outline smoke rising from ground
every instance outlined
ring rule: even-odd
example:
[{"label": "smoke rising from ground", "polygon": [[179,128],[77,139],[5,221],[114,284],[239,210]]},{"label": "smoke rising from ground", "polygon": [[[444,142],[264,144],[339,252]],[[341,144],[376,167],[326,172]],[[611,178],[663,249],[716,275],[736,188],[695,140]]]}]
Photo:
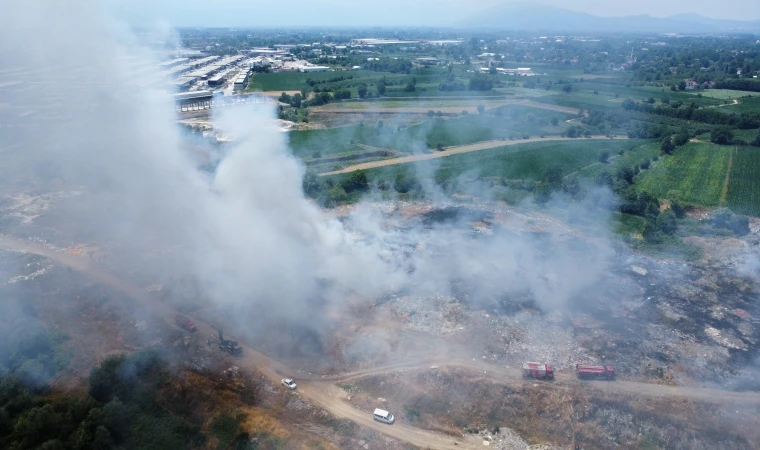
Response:
[{"label": "smoke rising from ground", "polygon": [[[11,25],[0,31],[4,65],[10,69],[2,78],[41,79],[41,88],[9,101],[30,108],[45,109],[42,113],[13,118],[19,126],[5,139],[21,146],[14,159],[20,179],[54,181],[86,193],[58,206],[59,230],[75,230],[58,238],[110,243],[122,262],[165,279],[188,276],[197,281],[202,295],[217,304],[264,312],[268,315],[315,325],[315,314],[343,306],[348,296],[370,299],[402,288],[420,293],[450,293],[453,281],[469,285],[473,301],[492,302],[505,292],[528,291],[543,308],[562,308],[569,299],[594,282],[611,252],[603,231],[598,248],[586,248],[580,261],[570,239],[554,242],[497,230],[494,236],[472,239],[462,232],[463,223],[422,224],[414,222],[402,229],[383,226],[380,212],[364,204],[343,223],[325,213],[305,197],[300,187],[305,167],[288,152],[285,133],[278,132],[272,106],[259,105],[217,110],[214,120],[221,132],[237,138],[212,176],[201,172],[182,148],[180,132],[176,126],[171,95],[147,82],[156,78],[154,57],[126,27],[111,20],[95,1],[63,5],[49,0],[6,6],[6,17]],[[445,202],[442,191],[424,175],[423,187],[439,202]],[[174,37],[165,30],[158,35],[169,41]],[[606,218],[600,218],[599,230],[606,229]]]}]

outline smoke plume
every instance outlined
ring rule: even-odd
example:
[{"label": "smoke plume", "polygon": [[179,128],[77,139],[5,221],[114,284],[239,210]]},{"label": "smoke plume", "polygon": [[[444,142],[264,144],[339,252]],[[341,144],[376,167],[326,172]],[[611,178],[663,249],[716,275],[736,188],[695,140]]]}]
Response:
[{"label": "smoke plume", "polygon": [[[109,244],[119,264],[137,268],[161,280],[191,276],[198,284],[202,296],[217,305],[264,311],[269,316],[315,324],[315,314],[341,308],[349,295],[367,299],[404,289],[424,294],[450,292],[455,281],[471,286],[471,298],[488,304],[507,291],[529,291],[542,308],[559,308],[596,279],[611,251],[603,232],[597,248],[578,254],[569,235],[556,242],[498,230],[491,236],[474,239],[462,232],[464,220],[432,224],[412,221],[402,229],[385,226],[383,214],[369,204],[361,205],[344,221],[339,221],[305,198],[300,184],[305,168],[288,150],[285,133],[278,132],[273,107],[264,103],[218,110],[213,119],[219,131],[235,137],[213,175],[200,171],[183,147],[170,93],[159,82],[154,53],[142,44],[147,40],[169,42],[176,38],[165,29],[137,35],[110,17],[96,1],[61,4],[50,0],[5,5],[6,26],[0,32],[4,69],[0,78],[2,86],[29,86],[9,92],[3,146],[15,146],[9,160],[14,176],[7,178],[6,191],[33,185],[81,193],[58,204],[48,216],[55,219],[53,239],[66,243],[84,241]],[[440,205],[449,201],[424,172],[422,186]],[[606,218],[601,218],[599,230],[605,229]]]}]

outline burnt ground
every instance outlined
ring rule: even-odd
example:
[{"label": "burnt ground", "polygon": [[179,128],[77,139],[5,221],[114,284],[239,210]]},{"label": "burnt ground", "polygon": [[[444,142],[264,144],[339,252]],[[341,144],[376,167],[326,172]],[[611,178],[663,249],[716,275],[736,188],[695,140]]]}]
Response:
[{"label": "burnt ground", "polygon": [[760,411],[736,406],[721,407],[682,399],[660,399],[617,393],[592,392],[574,385],[559,389],[549,383],[536,382],[498,383],[480,377],[474,372],[444,368],[415,372],[399,372],[381,376],[372,376],[339,385],[349,394],[348,402],[359,408],[370,408],[377,405],[394,412],[399,420],[421,427],[442,432],[476,434],[483,439],[490,437],[495,447],[504,437],[504,427],[513,430],[525,440],[503,448],[527,448],[527,444],[553,444],[560,448],[605,449],[609,448],[632,449],[654,448],[683,449],[757,449],[760,435],[754,426]]}]

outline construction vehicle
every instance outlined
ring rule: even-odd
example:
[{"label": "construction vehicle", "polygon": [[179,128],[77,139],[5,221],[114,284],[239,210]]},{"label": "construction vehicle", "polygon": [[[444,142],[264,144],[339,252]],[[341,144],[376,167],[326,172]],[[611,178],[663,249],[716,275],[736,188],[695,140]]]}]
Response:
[{"label": "construction vehicle", "polygon": [[525,362],[522,366],[522,372],[523,378],[546,379],[553,380],[554,376],[553,367],[548,364],[533,362]]},{"label": "construction vehicle", "polygon": [[594,379],[615,380],[615,371],[613,366],[591,365],[576,364],[576,375],[581,379]]},{"label": "construction vehicle", "polygon": [[222,330],[220,329],[218,330],[219,344],[219,349],[225,351],[234,356],[238,356],[242,355],[242,349],[239,345],[237,341],[228,340],[224,339]]},{"label": "construction vehicle", "polygon": [[187,317],[181,314],[177,314],[175,318],[175,322],[181,327],[190,332],[195,332],[196,328],[195,324]]}]

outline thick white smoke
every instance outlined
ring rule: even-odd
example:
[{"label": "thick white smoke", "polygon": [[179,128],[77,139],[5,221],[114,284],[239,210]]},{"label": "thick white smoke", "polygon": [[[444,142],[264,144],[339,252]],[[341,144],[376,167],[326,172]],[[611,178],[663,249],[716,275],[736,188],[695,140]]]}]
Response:
[{"label": "thick white smoke", "polygon": [[[170,94],[154,87],[158,76],[151,53],[126,28],[113,21],[97,2],[62,3],[42,0],[4,6],[9,26],[0,30],[4,70],[1,81],[35,82],[38,89],[16,90],[9,103],[38,113],[11,118],[19,126],[3,140],[20,147],[12,159],[18,172],[31,181],[58,182],[86,193],[58,207],[59,239],[84,239],[111,244],[123,261],[161,277],[190,276],[198,281],[203,295],[219,305],[253,306],[272,315],[310,321],[313,304],[328,310],[341,307],[349,294],[369,298],[403,288],[425,292],[448,292],[453,281],[463,281],[473,288],[473,295],[487,301],[508,290],[529,290],[543,307],[559,307],[595,280],[609,253],[606,246],[591,251],[582,262],[562,243],[547,254],[530,238],[504,234],[481,240],[465,239],[457,227],[386,229],[373,209],[360,206],[345,225],[324,213],[304,196],[300,184],[305,169],[288,151],[285,135],[276,129],[273,108],[261,105],[219,110],[214,120],[222,132],[237,137],[212,178],[198,170],[182,147]],[[411,251],[421,243],[431,251]],[[439,188],[426,184],[426,189],[441,195]],[[40,174],[40,164],[54,172]],[[62,230],[77,229],[70,237]]]}]

